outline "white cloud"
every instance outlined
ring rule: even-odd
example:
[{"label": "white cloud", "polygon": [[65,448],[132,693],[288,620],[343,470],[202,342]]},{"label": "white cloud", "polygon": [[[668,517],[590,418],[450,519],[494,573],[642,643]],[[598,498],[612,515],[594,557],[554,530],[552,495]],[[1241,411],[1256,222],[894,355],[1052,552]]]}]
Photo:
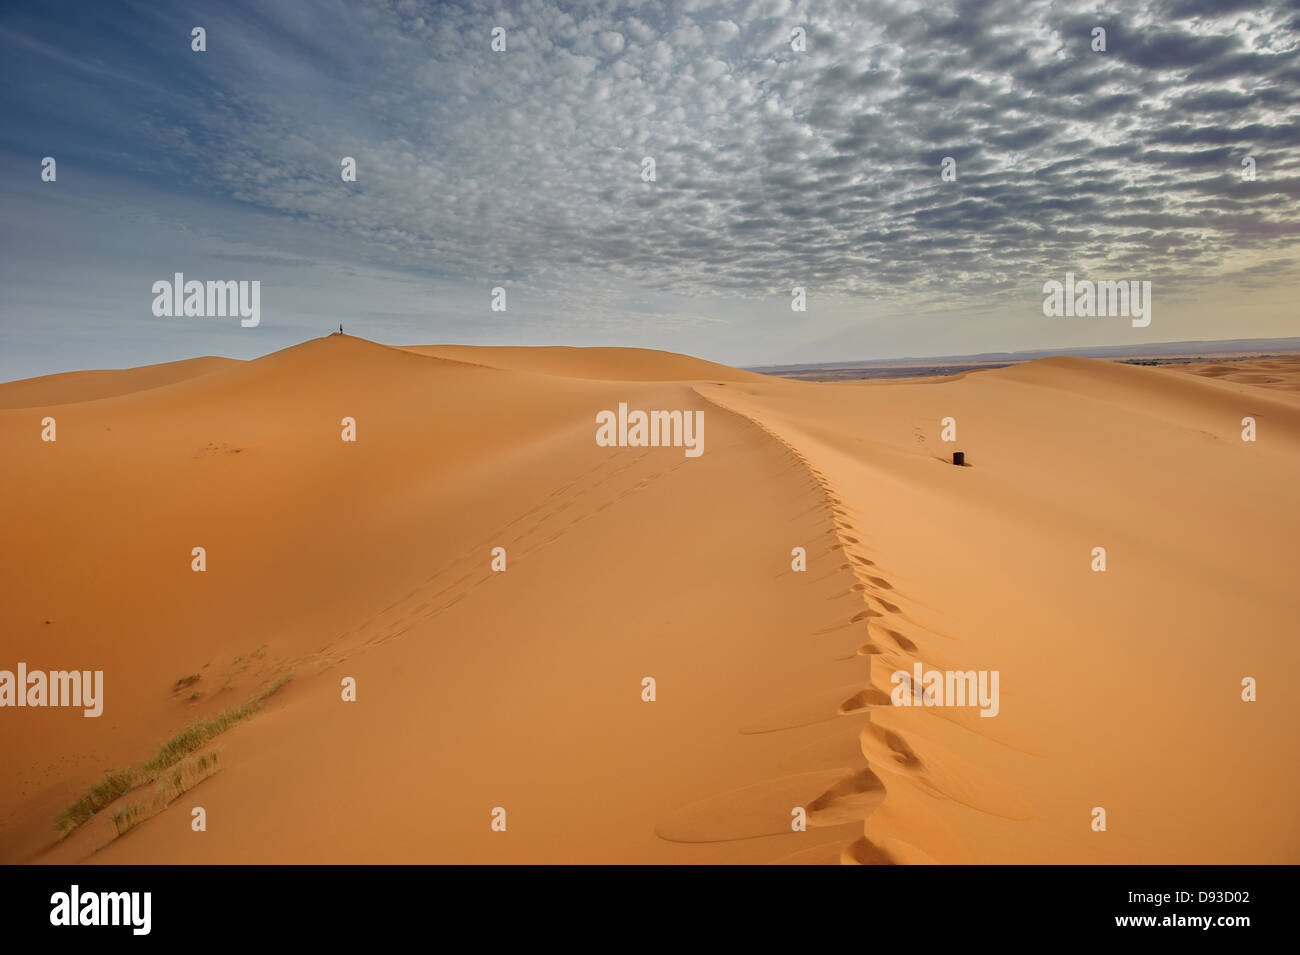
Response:
[{"label": "white cloud", "polygon": [[[240,37],[205,62],[203,81],[169,85],[141,80],[127,60],[102,82],[127,99],[95,101],[107,124],[138,131],[149,174],[339,243],[364,267],[408,270],[472,290],[512,280],[570,302],[572,315],[591,317],[620,290],[758,301],[797,277],[820,295],[950,304],[978,293],[1002,301],[1085,250],[1107,256],[1113,274],[1211,274],[1224,248],[1273,251],[1295,245],[1300,145],[1284,120],[1298,102],[1285,77],[1247,55],[1266,33],[1278,49],[1294,34],[1281,13],[1262,14],[1233,50],[1214,52],[1215,36],[1200,26],[1193,45],[1174,26],[1156,24],[1104,59],[1069,39],[1075,29],[1052,1],[991,8],[958,22],[937,7],[920,17],[912,0],[877,2],[867,29],[854,2],[819,1],[808,54],[788,48],[797,10],[781,0],[704,5],[698,19],[660,6],[559,6],[534,0],[500,13],[429,3],[353,9],[323,5],[309,16],[274,4],[249,23],[224,8],[209,34]],[[1237,150],[1270,144],[1270,175],[1249,193],[1230,174]],[[489,50],[490,25],[509,25],[507,53]],[[939,180],[939,158],[957,157],[958,182]],[[357,157],[358,182],[341,182],[339,159]],[[644,155],[656,158],[658,181],[641,182]],[[1145,69],[1139,56],[1163,57],[1175,66]],[[1199,69],[1208,74],[1193,85],[1182,80]]]},{"label": "white cloud", "polygon": [[739,27],[733,22],[729,20],[719,20],[706,25],[702,29],[703,37],[706,42],[713,44],[719,44],[728,42],[739,35]]},{"label": "white cloud", "polygon": [[614,31],[605,31],[598,34],[596,42],[601,51],[607,55],[613,55],[622,52],[625,42],[622,34]]}]

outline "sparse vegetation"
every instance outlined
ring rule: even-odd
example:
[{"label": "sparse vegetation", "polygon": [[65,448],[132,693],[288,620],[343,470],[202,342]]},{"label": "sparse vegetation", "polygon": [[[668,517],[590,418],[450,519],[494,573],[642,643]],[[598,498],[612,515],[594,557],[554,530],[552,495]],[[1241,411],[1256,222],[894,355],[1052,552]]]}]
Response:
[{"label": "sparse vegetation", "polygon": [[[243,704],[225,711],[210,719],[196,721],[162,744],[155,755],[136,767],[107,773],[102,781],[93,786],[80,798],[57,815],[55,825],[66,835],[91,818],[98,812],[132,790],[159,779],[165,771],[179,763],[210,740],[260,711],[268,699],[284,687],[294,676],[289,673]],[[168,780],[178,790],[167,802],[189,786],[181,784],[189,769],[183,767]],[[195,768],[203,773],[202,779],[211,774],[206,759],[210,756],[215,767],[215,753],[198,757]],[[120,826],[118,815],[129,817],[133,809],[129,807],[114,814],[114,824]]]},{"label": "sparse vegetation", "polygon": [[121,835],[147,817],[147,807],[142,803],[136,802],[114,811],[112,818],[117,835]]},{"label": "sparse vegetation", "polygon": [[115,811],[112,816],[116,836],[120,836],[135,826],[160,812],[182,794],[218,771],[218,756],[216,750],[196,757],[187,757],[178,764],[168,777],[158,779],[146,802],[133,802]]},{"label": "sparse vegetation", "polygon": [[177,692],[199,681],[201,677],[199,673],[194,673],[177,680],[173,687],[173,692]]},{"label": "sparse vegetation", "polygon": [[154,776],[204,744],[209,740],[250,717],[260,710],[268,699],[282,688],[292,678],[291,674],[283,677],[259,694],[238,707],[224,711],[211,719],[195,721],[162,745],[154,757],[143,764],[144,770]]},{"label": "sparse vegetation", "polygon": [[57,827],[66,832],[73,830],[99,811],[116,800],[135,786],[136,774],[134,769],[116,772],[108,772],[100,783],[93,786],[80,798],[60,813],[56,818]]}]

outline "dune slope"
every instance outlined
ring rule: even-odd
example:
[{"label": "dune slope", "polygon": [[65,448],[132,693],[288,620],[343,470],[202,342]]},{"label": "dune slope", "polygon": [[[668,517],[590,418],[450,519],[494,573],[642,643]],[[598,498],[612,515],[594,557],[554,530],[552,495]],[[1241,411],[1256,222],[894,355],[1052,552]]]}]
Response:
[{"label": "dune slope", "polygon": [[[1058,359],[933,384],[818,385],[764,378],[681,356],[635,350],[393,348],[335,335],[267,356],[110,393],[20,382],[44,403],[0,410],[0,434],[13,452],[0,489],[9,507],[0,599],[1,667],[104,669],[105,715],[36,708],[0,710],[7,783],[0,795],[0,861],[185,862],[730,862],[1295,861],[1300,838],[1289,816],[1296,710],[1279,684],[1295,657],[1285,628],[1298,609],[1286,547],[1300,529],[1288,499],[1300,461],[1300,404],[1289,394],[1151,369]],[[139,764],[192,720],[211,719],[274,686],[262,710],[203,744],[221,768],[125,832],[112,815],[142,798],[143,787],[122,797],[62,839],[52,820],[108,770]],[[890,672],[914,664],[1001,670],[1001,712],[890,707]],[[597,447],[595,414],[619,406],[704,412],[704,454],[689,458],[680,447]],[[1259,678],[1259,702],[1240,702],[1241,677]],[[1259,441],[1239,441],[1242,415],[1258,417]],[[957,418],[958,444],[939,441],[940,418]],[[1094,806],[1108,809],[1108,831],[1090,830]],[[40,440],[44,416],[57,418],[57,442]],[[1096,545],[1107,547],[1107,571],[1089,570]],[[207,811],[208,832],[190,830],[193,807]],[[954,447],[968,451],[971,468],[944,463]],[[792,549],[806,550],[807,571],[792,570]],[[206,571],[193,571],[193,547],[205,547]]]},{"label": "dune slope", "polygon": [[[872,611],[873,685],[888,692],[890,673],[921,661],[926,669],[998,669],[1003,703],[997,718],[977,718],[967,709],[881,707],[862,743],[890,793],[865,826],[863,852],[890,838],[911,842],[941,862],[1294,862],[1300,854],[1300,833],[1285,794],[1296,786],[1294,735],[1300,709],[1282,683],[1300,659],[1287,634],[1300,607],[1293,583],[1300,516],[1291,502],[1300,466],[1300,403],[1280,392],[1201,380],[1175,371],[1063,358],[918,384],[700,386],[701,394],[766,426],[806,459],[839,505],[836,523]],[[1250,676],[1261,686],[1257,702],[1242,702],[1242,680]],[[1257,418],[1257,442],[1241,441],[1242,417]],[[1106,832],[1092,831],[1092,813],[1099,806],[1108,814]],[[955,418],[957,442],[939,441],[946,417]],[[1094,571],[1096,546],[1106,548],[1106,570]],[[968,468],[948,464],[956,449],[966,451]]]},{"label": "dune slope", "polygon": [[764,376],[686,355],[639,348],[587,347],[439,346],[407,346],[404,350],[428,356],[469,362],[507,370],[522,371],[568,378],[634,381],[658,381],[665,380],[762,381]]},{"label": "dune slope", "polygon": [[0,409],[48,406],[81,402],[147,390],[236,365],[235,360],[210,356],[135,368],[73,372],[11,382],[0,383]]}]

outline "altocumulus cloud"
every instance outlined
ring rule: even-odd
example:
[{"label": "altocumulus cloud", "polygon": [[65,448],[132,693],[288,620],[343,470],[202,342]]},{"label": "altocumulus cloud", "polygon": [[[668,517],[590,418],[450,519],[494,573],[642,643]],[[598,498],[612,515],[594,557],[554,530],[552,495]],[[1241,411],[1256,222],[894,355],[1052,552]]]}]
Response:
[{"label": "altocumulus cloud", "polygon": [[[103,32],[71,38],[31,15],[8,15],[0,39],[21,58],[5,71],[46,69],[67,58],[43,116],[11,100],[18,120],[3,136],[7,154],[82,149],[104,170],[298,223],[368,266],[403,269],[468,288],[511,282],[546,289],[557,311],[601,302],[617,312],[621,289],[677,296],[786,297],[794,284],[851,300],[954,303],[1030,290],[1071,267],[1192,284],[1231,273],[1233,257],[1248,254],[1250,282],[1275,273],[1258,262],[1275,257],[1288,275],[1300,222],[1300,5],[1213,0],[1148,0],[1093,14],[1061,2],[837,2],[833,0],[652,3],[431,3],[383,2],[140,7]],[[196,61],[185,44],[167,50],[161,36],[186,36],[195,23],[207,27],[210,51]],[[342,156],[356,157],[359,181],[342,188],[338,168]],[[956,160],[957,181],[939,180],[943,157]],[[642,158],[655,158],[656,182],[641,181]],[[494,26],[505,29],[505,52],[488,47]],[[1107,52],[1093,52],[1091,32],[1107,30]],[[1240,177],[1246,156],[1258,163],[1255,182]],[[806,50],[791,49],[795,27],[805,30]]]}]

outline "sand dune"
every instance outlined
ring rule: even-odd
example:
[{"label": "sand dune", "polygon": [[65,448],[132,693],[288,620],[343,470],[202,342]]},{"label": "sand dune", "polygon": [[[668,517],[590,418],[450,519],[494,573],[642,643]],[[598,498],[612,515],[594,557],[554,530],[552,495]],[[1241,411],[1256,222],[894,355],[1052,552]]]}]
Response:
[{"label": "sand dune", "polygon": [[1225,362],[1194,362],[1172,366],[1176,370],[1226,382],[1258,386],[1293,392],[1300,391],[1300,357],[1264,358]]},{"label": "sand dune", "polygon": [[[943,710],[883,709],[877,719],[907,743],[913,732],[929,736],[943,768],[956,757],[992,776],[1033,810],[1032,819],[1009,821],[1005,812],[971,812],[971,800],[892,798],[925,778],[898,781],[879,811],[866,821],[867,836],[903,838],[938,859],[1130,862],[1295,861],[1298,831],[1281,793],[1295,782],[1294,704],[1284,690],[1250,705],[1240,701],[1241,677],[1284,679],[1298,655],[1284,635],[1297,609],[1291,548],[1300,519],[1288,500],[1300,469],[1300,405],[1260,390],[1229,389],[1174,372],[1074,359],[1050,359],[937,384],[784,388],[701,387],[701,392],[773,429],[820,471],[828,493],[841,501],[837,522],[855,566],[882,624],[868,623],[885,651],[872,679],[880,686],[898,658],[942,659],[959,668],[1000,668],[1005,699],[998,719],[954,725]],[[1240,440],[1240,418],[1253,413],[1270,436],[1252,445]],[[959,442],[944,447],[935,440],[941,418],[957,418]],[[1109,831],[1094,834],[1085,820],[1096,805],[1108,809]],[[880,632],[889,625],[918,648],[903,655]],[[1107,547],[1108,570],[1092,573],[1089,553],[1095,545]],[[943,461],[958,446],[967,452],[970,468],[955,469]],[[866,579],[868,574],[891,583],[886,590]]]},{"label": "sand dune", "polygon": [[765,380],[764,376],[681,354],[639,348],[469,346],[442,345],[438,346],[407,346],[404,350],[428,356],[458,360],[506,370],[523,371],[569,378],[632,381],[689,380],[748,381]]},{"label": "sand dune", "polygon": [[129,369],[73,372],[0,384],[0,409],[38,407],[83,402],[156,388],[237,364],[235,360],[210,356]]},{"label": "sand dune", "polygon": [[[1293,496],[1300,465],[1300,399],[1288,392],[1165,370],[1060,358],[928,383],[814,384],[766,378],[675,354],[616,349],[393,348],[333,335],[249,362],[206,361],[0,385],[7,537],[0,596],[1,667],[104,669],[104,716],[41,708],[4,709],[0,752],[9,780],[0,795],[0,861],[183,862],[1296,862],[1300,846],[1293,814],[1297,706],[1284,681],[1299,657],[1289,633],[1299,610],[1290,546],[1300,533]],[[52,820],[108,771],[141,764],[191,721],[209,719],[277,686],[259,710],[194,751],[219,754],[218,769],[120,835],[113,814],[145,799],[141,786],[61,838]],[[1001,671],[1001,712],[890,706],[890,672],[923,666]],[[676,447],[597,447],[594,415],[617,406],[704,411],[705,453],[693,459]],[[1259,702],[1241,702],[1242,677],[1259,679]],[[957,418],[958,442],[938,440],[943,417]],[[1258,441],[1240,441],[1242,416],[1258,419]],[[1090,570],[1091,548],[1107,547],[1107,572]],[[43,416],[57,418],[57,442],[41,442]],[[208,832],[190,831],[192,807],[206,809]],[[807,572],[791,570],[791,548],[807,548]],[[191,570],[192,547],[206,547],[207,571]],[[356,419],[357,442],[340,440],[342,418]],[[1089,827],[1095,806],[1107,808],[1107,832]],[[506,548],[507,570],[492,571],[492,547]],[[340,699],[343,678],[356,679],[356,703]],[[946,463],[954,447],[968,452],[968,469]],[[656,679],[657,700],[642,701],[642,678]],[[506,809],[506,832],[490,828],[494,807]],[[790,828],[795,806],[807,813],[807,832]]]}]

